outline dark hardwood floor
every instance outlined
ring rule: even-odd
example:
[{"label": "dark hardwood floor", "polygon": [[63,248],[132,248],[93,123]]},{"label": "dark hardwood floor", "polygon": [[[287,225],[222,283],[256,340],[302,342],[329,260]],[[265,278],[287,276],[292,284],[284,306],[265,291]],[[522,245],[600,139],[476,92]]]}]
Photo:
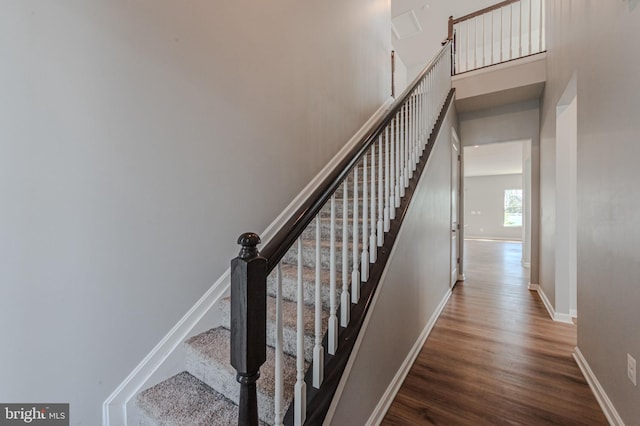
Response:
[{"label": "dark hardwood floor", "polygon": [[508,424],[531,425],[604,425],[608,423],[572,356],[576,341],[576,329],[574,325],[552,322],[536,292],[528,291],[528,271],[520,266],[521,248],[520,243],[467,240],[465,244],[465,282],[458,282],[448,303],[426,342],[383,421],[382,425],[493,425]]}]

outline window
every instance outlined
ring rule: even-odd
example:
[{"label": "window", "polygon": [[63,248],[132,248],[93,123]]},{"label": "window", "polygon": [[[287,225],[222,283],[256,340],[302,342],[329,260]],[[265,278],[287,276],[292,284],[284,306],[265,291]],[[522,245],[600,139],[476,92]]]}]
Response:
[{"label": "window", "polygon": [[508,227],[522,227],[522,189],[509,189],[504,191],[504,221],[503,226]]}]

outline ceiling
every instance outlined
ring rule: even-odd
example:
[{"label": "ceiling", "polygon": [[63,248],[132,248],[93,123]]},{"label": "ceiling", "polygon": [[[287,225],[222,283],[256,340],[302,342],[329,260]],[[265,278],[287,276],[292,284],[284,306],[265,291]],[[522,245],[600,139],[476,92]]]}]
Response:
[{"label": "ceiling", "polygon": [[447,37],[448,21],[449,16],[456,18],[499,2],[499,0],[391,0],[391,18],[396,18],[412,10],[422,30],[400,40],[392,33],[392,41],[395,49],[400,58],[405,64],[407,68],[409,81],[421,70],[441,47],[440,43]]},{"label": "ceiling", "polygon": [[518,174],[522,173],[523,151],[525,141],[512,141],[514,142],[495,143],[483,145],[469,146],[464,147],[464,177],[496,175],[513,174]]}]

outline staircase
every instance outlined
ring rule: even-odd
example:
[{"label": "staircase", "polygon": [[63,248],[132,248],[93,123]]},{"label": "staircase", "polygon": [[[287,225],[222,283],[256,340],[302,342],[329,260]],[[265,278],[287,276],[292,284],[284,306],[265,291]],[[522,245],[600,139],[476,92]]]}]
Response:
[{"label": "staircase", "polygon": [[[142,425],[172,425],[237,424],[237,406],[239,399],[239,389],[235,371],[229,362],[230,344],[230,297],[221,300],[220,308],[226,321],[224,325],[191,337],[184,343],[186,356],[186,370],[140,393],[136,402],[142,414]],[[293,398],[293,390],[296,379],[296,334],[298,255],[297,245],[293,245],[282,260],[282,289],[284,369],[284,406],[288,408]],[[276,310],[277,282],[274,272],[267,279],[267,361],[261,370],[261,376],[258,382],[258,396],[260,419],[266,424],[272,424],[275,417],[275,379],[273,374],[275,370]],[[305,370],[313,359],[314,333],[314,310],[316,269],[315,227],[310,227],[302,234],[302,272],[304,293]],[[320,271],[322,319],[322,334],[326,334],[330,308],[330,205],[325,205],[320,214]],[[348,237],[346,272],[350,280],[353,267],[352,257],[353,215],[353,198],[347,198],[347,218],[343,216],[343,192],[341,188],[336,194],[335,203],[342,208],[336,209],[335,234],[342,237],[345,224]],[[337,256],[335,265],[341,271],[337,276],[337,287],[342,288],[342,256]],[[348,177],[347,185],[353,189],[353,177]],[[336,242],[336,249],[340,254],[343,248],[341,243]],[[362,212],[363,200],[359,198],[358,211]],[[358,246],[362,250],[362,242],[360,238]],[[358,223],[362,224],[362,218],[359,214]],[[358,181],[362,185],[362,172]]]},{"label": "staircase", "polygon": [[[304,424],[308,410],[315,410],[313,423],[325,413],[337,387],[336,377],[340,376],[353,347],[352,327],[357,323],[356,336],[369,306],[359,299],[361,289],[376,290],[367,270],[377,263],[378,254],[391,227],[398,230],[399,224],[391,225],[409,182],[417,179],[428,155],[421,155],[437,132],[445,110],[451,101],[449,45],[446,45],[409,88],[399,97],[387,116],[381,120],[341,164],[345,168],[329,175],[316,192],[321,194],[320,199],[306,202],[282,229],[301,229],[281,238],[275,237],[261,248],[270,265],[266,279],[266,361],[261,367],[255,390],[260,424]],[[186,358],[183,371],[139,393],[136,398],[141,425],[235,425],[246,401],[241,403],[241,392],[253,392],[250,385],[242,390],[237,380],[237,372],[231,364],[233,324],[243,332],[249,328],[247,318],[234,316],[231,297],[222,300],[219,306],[226,320],[223,325],[191,337],[184,342]],[[257,254],[255,246],[243,245],[245,254],[252,250]],[[274,249],[274,241],[293,241]],[[327,387],[321,382],[330,375],[332,383]],[[232,289],[242,283],[234,283],[232,271]],[[252,312],[249,306],[239,310]]]},{"label": "staircase", "polygon": [[[218,424],[237,424],[237,406],[239,399],[239,386],[236,380],[236,372],[229,363],[230,343],[230,324],[228,323],[190,338],[184,343],[186,351],[186,371],[140,393],[136,402],[145,418],[143,424],[155,425]],[[284,406],[288,408],[293,398],[293,391],[296,380],[296,348],[297,248],[295,244],[286,254],[282,263],[283,330],[284,352]],[[275,377],[276,301],[276,283],[275,274],[270,274],[268,281],[267,318],[267,361],[263,367],[257,389],[260,418],[265,424],[272,424],[275,417]],[[314,341],[315,249],[315,228],[306,230],[302,237],[303,280],[305,304],[304,315],[305,345],[305,370],[312,360]],[[326,332],[330,305],[329,275],[330,271],[330,247],[326,243],[321,249],[321,289],[323,336]],[[342,236],[342,226],[346,222],[350,238],[353,219],[349,217],[344,220],[341,214],[337,222],[338,233]],[[321,232],[325,237],[329,235],[328,208],[322,212]],[[221,308],[228,322],[230,316],[230,298],[224,298]],[[352,265],[350,255],[347,267],[350,278]],[[341,274],[338,274],[338,287],[342,285]],[[342,205],[342,199],[336,198],[337,204]],[[353,246],[349,242],[348,250]]]}]

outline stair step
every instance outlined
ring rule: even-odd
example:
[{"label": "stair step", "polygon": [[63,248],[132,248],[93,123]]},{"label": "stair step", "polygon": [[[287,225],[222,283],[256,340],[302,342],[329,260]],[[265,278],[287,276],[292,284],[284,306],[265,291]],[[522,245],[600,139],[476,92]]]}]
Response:
[{"label": "stair step", "polygon": [[[282,293],[283,299],[294,302],[297,300],[297,266],[282,263]],[[310,305],[315,304],[315,268],[312,268],[303,266],[303,295],[305,304]],[[325,269],[321,269],[320,280],[321,284],[320,288],[322,305],[324,309],[329,309],[330,305],[330,282],[329,271]],[[276,277],[275,272],[269,275],[267,282],[267,291],[269,296],[276,297]],[[336,274],[336,282],[337,294],[340,294],[340,290],[342,286],[342,278],[341,274]]]},{"label": "stair step", "polygon": [[[284,299],[282,304],[283,312],[283,351],[292,356],[296,356],[297,328],[297,303],[290,301]],[[313,359],[313,349],[315,341],[315,313],[314,306],[304,306],[305,359],[309,362]],[[277,328],[276,327],[276,301],[275,297],[268,296],[267,299],[267,345],[275,348]],[[225,318],[230,318],[230,298],[225,298],[220,301],[220,309]],[[328,311],[323,309],[322,312],[322,336],[326,332],[327,322],[329,315]]]},{"label": "stair step", "polygon": [[[240,386],[236,380],[236,371],[230,364],[230,331],[222,327],[218,327],[190,338],[186,343],[186,360],[187,370],[194,376],[236,404],[239,402],[239,394]],[[257,382],[257,389],[258,409],[261,420],[268,424],[272,424],[275,416],[274,402],[275,388],[275,350],[271,347],[267,347],[267,360],[260,370],[261,377]],[[284,353],[283,360],[283,401],[284,407],[288,407],[293,399],[293,392],[296,379],[296,358]],[[308,363],[305,363],[305,371],[308,367]]]},{"label": "stair step", "polygon": [[[315,246],[315,237],[309,237],[303,233],[302,242],[302,262],[305,267],[311,268],[315,268],[316,261]],[[321,268],[329,270],[330,266],[330,240],[322,239],[320,243],[320,258]],[[335,262],[337,275],[342,274],[342,243],[341,238],[336,237],[335,258]],[[284,256],[282,260],[283,264],[297,265],[297,243],[294,243]],[[351,239],[349,239],[347,257],[347,270],[351,271],[352,261]],[[359,246],[361,247],[362,236],[359,237]]]},{"label": "stair step", "polygon": [[136,403],[142,413],[140,425],[190,426],[213,425],[236,425],[238,420],[238,406],[231,401],[187,372],[182,372],[138,394]]}]

